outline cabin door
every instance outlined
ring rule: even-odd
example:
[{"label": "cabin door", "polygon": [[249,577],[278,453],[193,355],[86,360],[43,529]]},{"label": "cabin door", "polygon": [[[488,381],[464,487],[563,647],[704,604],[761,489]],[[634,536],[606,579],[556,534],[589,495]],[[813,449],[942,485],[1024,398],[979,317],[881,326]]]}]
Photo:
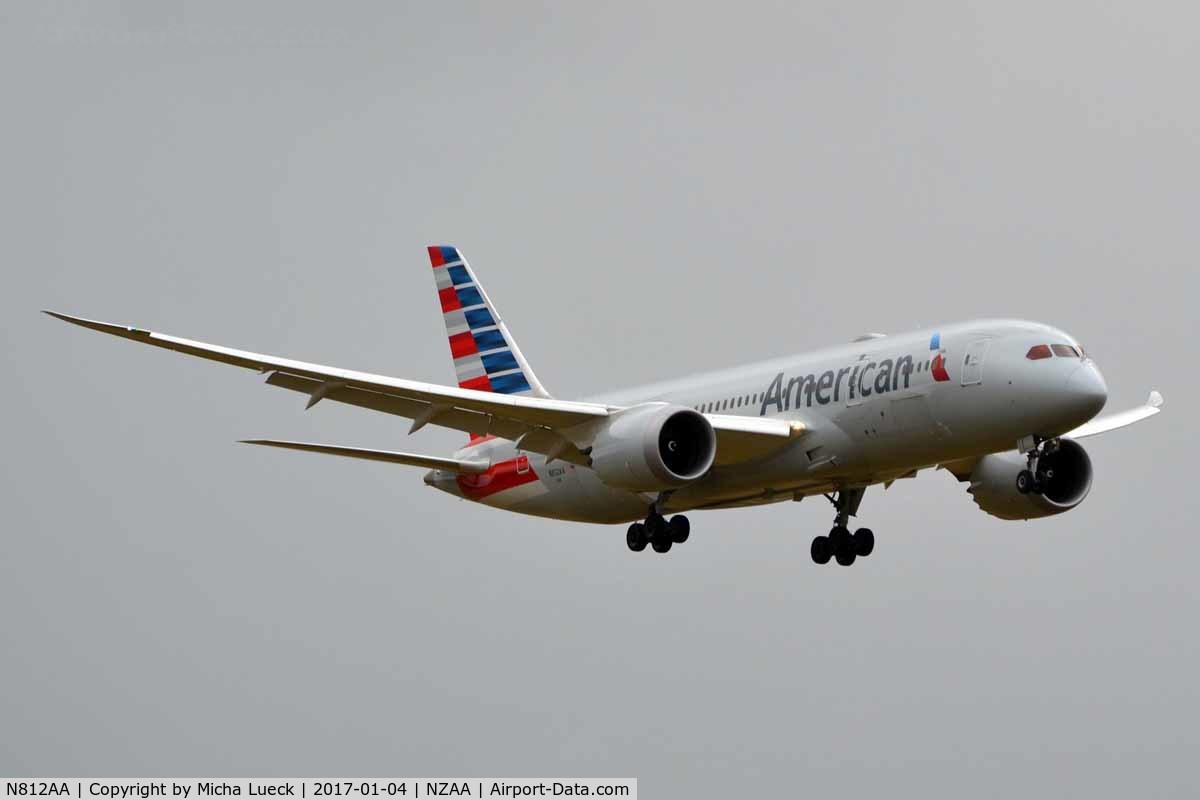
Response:
[{"label": "cabin door", "polygon": [[980,339],[972,342],[968,345],[963,364],[961,380],[961,385],[966,386],[982,384],[983,367],[987,351],[990,345],[990,339]]}]

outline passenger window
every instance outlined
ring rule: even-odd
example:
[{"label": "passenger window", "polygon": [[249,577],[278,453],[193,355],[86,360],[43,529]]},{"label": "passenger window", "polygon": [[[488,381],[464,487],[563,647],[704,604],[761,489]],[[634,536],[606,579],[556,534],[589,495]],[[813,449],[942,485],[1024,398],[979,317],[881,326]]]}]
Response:
[{"label": "passenger window", "polygon": [[1056,356],[1060,357],[1077,358],[1078,355],[1074,348],[1070,346],[1062,344],[1052,344],[1051,348]]},{"label": "passenger window", "polygon": [[1026,356],[1030,360],[1037,360],[1049,358],[1051,357],[1051,351],[1049,346],[1043,344],[1031,347]]}]

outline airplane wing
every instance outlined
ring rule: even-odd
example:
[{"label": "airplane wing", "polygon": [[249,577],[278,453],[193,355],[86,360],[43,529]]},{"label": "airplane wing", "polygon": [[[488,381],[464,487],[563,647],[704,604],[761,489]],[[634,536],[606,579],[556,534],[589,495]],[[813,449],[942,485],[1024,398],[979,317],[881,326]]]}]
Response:
[{"label": "airplane wing", "polygon": [[[389,377],[244,351],[149,331],[141,328],[87,319],[45,310],[48,315],[76,325],[134,341],[268,374],[266,383],[309,395],[308,408],[325,398],[412,419],[411,433],[429,423],[478,435],[489,434],[520,442],[521,447],[532,452],[552,453],[556,458],[587,466],[588,458],[579,448],[578,436],[571,438],[573,429],[582,431],[624,408],[600,404],[485,392]],[[801,424],[783,420],[707,415],[718,435],[718,459],[720,463],[755,457],[784,444],[804,431]]]},{"label": "airplane wing", "polygon": [[[1130,425],[1158,414],[1164,401],[1160,393],[1152,390],[1145,404],[1136,407],[1096,418],[1067,433],[1063,434],[1064,438],[1077,439],[1104,433]],[[979,459],[976,456],[956,461],[939,464],[937,468],[949,470],[961,481],[967,480]]]},{"label": "airplane wing", "polygon": [[717,442],[716,465],[721,466],[752,460],[765,456],[788,441],[804,434],[809,429],[802,422],[794,420],[783,420],[776,418],[713,414],[704,414],[716,432]]},{"label": "airplane wing", "polygon": [[278,440],[256,439],[242,441],[242,443],[334,455],[346,457],[437,469],[463,474],[482,473],[487,471],[489,464],[484,460],[464,460],[436,457],[398,452],[301,442]]},{"label": "airplane wing", "polygon": [[1164,402],[1161,394],[1157,391],[1151,391],[1145,404],[1133,408],[1096,418],[1065,434],[1067,438],[1078,439],[1103,433],[1130,425],[1159,413]]}]

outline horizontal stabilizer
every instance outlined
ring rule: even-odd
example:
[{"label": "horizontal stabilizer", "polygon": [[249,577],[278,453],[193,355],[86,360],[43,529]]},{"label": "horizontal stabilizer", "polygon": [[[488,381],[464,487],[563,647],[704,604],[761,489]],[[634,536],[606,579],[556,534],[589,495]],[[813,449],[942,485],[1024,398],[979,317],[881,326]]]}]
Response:
[{"label": "horizontal stabilizer", "polygon": [[443,470],[463,474],[484,473],[488,468],[488,462],[480,460],[463,460],[444,458],[397,452],[321,444],[278,440],[257,439],[255,440],[240,440],[244,443],[311,452]]}]

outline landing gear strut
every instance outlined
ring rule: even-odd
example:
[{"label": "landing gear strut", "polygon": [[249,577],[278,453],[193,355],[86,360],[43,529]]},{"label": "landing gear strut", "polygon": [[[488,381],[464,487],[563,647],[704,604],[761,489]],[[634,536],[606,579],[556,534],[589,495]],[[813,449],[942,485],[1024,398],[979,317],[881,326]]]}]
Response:
[{"label": "landing gear strut", "polygon": [[1033,436],[1033,447],[1026,451],[1027,463],[1027,468],[1019,472],[1016,478],[1016,489],[1022,494],[1043,494],[1046,483],[1053,477],[1053,469],[1039,469],[1039,463],[1041,459],[1056,452],[1059,448],[1059,439],[1043,440]]},{"label": "landing gear strut", "polygon": [[840,490],[835,496],[825,495],[837,511],[833,527],[828,535],[815,537],[811,543],[810,554],[816,564],[826,564],[833,558],[841,566],[851,566],[857,558],[869,556],[873,551],[875,542],[873,532],[868,528],[860,528],[852,534],[847,526],[850,516],[855,515],[864,493],[863,489]]},{"label": "landing gear strut", "polygon": [[633,552],[641,552],[649,544],[656,553],[667,553],[674,544],[681,544],[687,541],[690,535],[690,523],[686,516],[680,515],[673,516],[668,520],[655,511],[651,511],[644,523],[634,523],[629,526],[627,534],[627,545]]}]

